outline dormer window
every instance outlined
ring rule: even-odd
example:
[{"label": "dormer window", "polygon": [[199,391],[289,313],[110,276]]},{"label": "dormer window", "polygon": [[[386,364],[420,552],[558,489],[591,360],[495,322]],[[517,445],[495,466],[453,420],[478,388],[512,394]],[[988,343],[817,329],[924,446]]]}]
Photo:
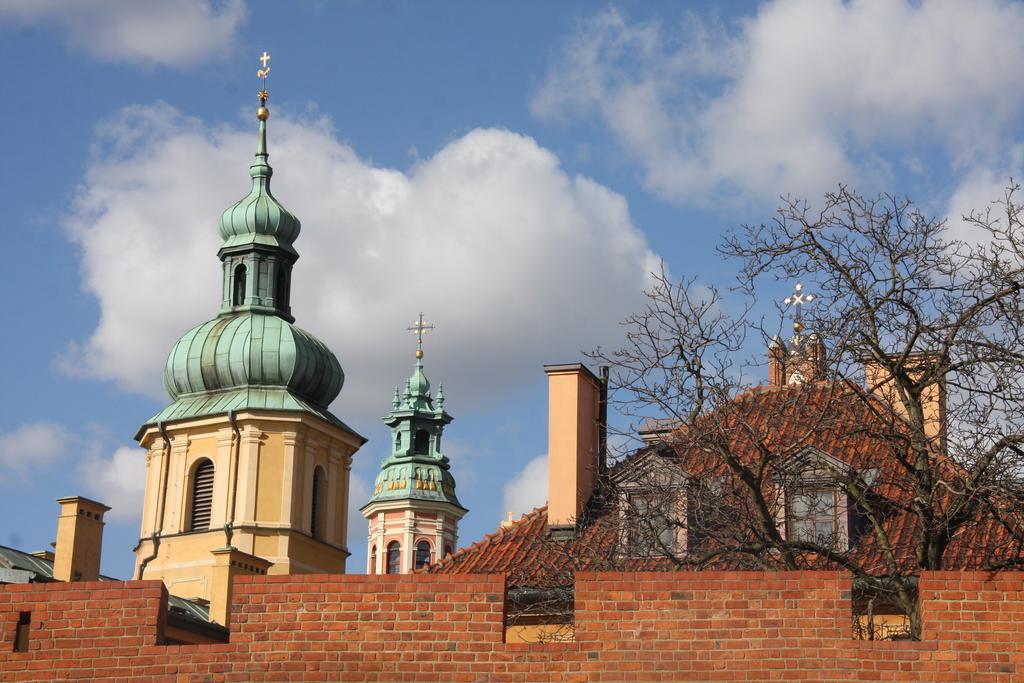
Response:
[{"label": "dormer window", "polygon": [[839,492],[833,487],[800,488],[790,496],[788,513],[789,535],[792,540],[808,542],[827,547],[835,546],[840,535],[839,510]]},{"label": "dormer window", "polygon": [[685,540],[686,500],[686,478],[675,464],[657,454],[650,454],[628,478],[618,482],[619,488],[619,513],[621,522],[620,551],[623,556],[633,557],[671,556],[681,551]]},{"label": "dormer window", "polygon": [[646,557],[670,554],[676,549],[677,525],[674,518],[675,497],[668,497],[662,492],[637,491],[626,493],[624,536],[626,554],[631,556]]},{"label": "dormer window", "polygon": [[809,448],[794,459],[788,470],[785,488],[785,534],[790,541],[809,543],[825,548],[844,550],[849,549],[849,524],[847,512],[847,497],[839,483],[851,473],[848,465],[817,449]]}]

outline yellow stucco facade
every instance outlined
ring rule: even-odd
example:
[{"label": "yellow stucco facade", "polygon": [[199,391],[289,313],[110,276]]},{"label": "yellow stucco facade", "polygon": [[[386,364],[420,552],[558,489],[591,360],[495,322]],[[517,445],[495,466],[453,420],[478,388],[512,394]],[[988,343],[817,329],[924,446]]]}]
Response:
[{"label": "yellow stucco facade", "polygon": [[[269,563],[265,571],[270,574],[321,572],[344,573],[348,554],[346,532],[351,458],[362,442],[361,437],[314,416],[298,412],[242,411],[233,416],[223,415],[143,428],[139,443],[146,449],[147,473],[140,541],[136,549],[136,578],[162,579],[172,594],[187,598],[215,599],[215,576],[223,565],[223,554],[214,553],[229,547]],[[197,469],[207,459],[214,466],[208,528],[191,529]]]}]

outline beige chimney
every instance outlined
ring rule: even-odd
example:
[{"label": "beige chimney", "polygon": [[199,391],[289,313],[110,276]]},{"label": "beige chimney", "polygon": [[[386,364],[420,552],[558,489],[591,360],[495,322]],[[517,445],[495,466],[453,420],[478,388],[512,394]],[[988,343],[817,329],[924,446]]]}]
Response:
[{"label": "beige chimney", "polygon": [[[944,448],[944,440],[946,420],[946,384],[944,378],[927,388],[921,398],[923,413],[925,434],[929,440],[938,440],[940,448]],[[870,360],[865,362],[865,373],[866,389],[888,403],[895,412],[905,418],[907,414],[888,369],[876,361]],[[933,354],[919,353],[908,357],[905,364],[908,374],[915,379],[938,361]]]},{"label": "beige chimney", "polygon": [[549,382],[548,501],[548,526],[570,535],[582,511],[593,490],[599,470],[601,380],[583,365],[578,364],[546,365],[545,369]]},{"label": "beige chimney", "polygon": [[210,551],[214,558],[209,591],[209,620],[226,627],[230,622],[230,610],[233,593],[233,580],[236,576],[249,575],[266,575],[268,569],[274,563],[229,546]]},{"label": "beige chimney", "polygon": [[73,496],[58,499],[60,510],[54,559],[53,571],[54,579],[62,581],[94,581],[99,579],[103,528],[103,514],[111,508],[103,504],[80,496]]}]

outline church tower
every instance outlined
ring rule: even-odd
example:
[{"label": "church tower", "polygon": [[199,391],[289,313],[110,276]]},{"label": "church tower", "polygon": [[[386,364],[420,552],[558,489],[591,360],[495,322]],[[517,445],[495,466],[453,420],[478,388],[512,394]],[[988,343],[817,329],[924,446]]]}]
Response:
[{"label": "church tower", "polygon": [[404,574],[442,559],[456,548],[458,521],[468,512],[458,501],[448,459],[442,452],[442,429],[454,419],[444,409],[443,386],[439,385],[436,398],[431,397],[429,383],[423,372],[422,333],[434,327],[424,324],[422,313],[412,329],[418,335],[415,368],[402,390],[396,387],[390,413],[383,419],[391,430],[391,454],[383,461],[370,501],[360,509],[369,525],[367,574]]},{"label": "church tower", "polygon": [[[232,573],[344,572],[348,553],[346,536],[349,475],[352,455],[366,441],[327,409],[342,388],[344,373],[335,355],[315,336],[295,326],[290,304],[293,265],[299,257],[293,245],[300,232],[300,221],[276,200],[269,189],[273,170],[268,163],[266,89],[260,92],[256,154],[250,170],[251,191],[220,217],[222,280],[219,314],[184,334],[168,354],[163,378],[172,403],[141,426],[136,438],[147,452],[147,479],[140,541],[136,549],[136,578],[163,579],[172,595],[211,600],[211,618],[223,613],[214,606],[227,604]],[[263,54],[264,87],[269,55]]]}]

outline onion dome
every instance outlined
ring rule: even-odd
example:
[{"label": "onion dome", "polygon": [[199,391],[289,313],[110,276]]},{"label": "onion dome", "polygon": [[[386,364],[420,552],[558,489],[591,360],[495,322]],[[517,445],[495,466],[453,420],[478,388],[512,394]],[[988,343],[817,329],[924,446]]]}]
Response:
[{"label": "onion dome", "polygon": [[319,339],[279,317],[253,313],[217,317],[190,330],[173,347],[168,357],[164,372],[165,386],[173,401],[184,395],[251,387],[281,388],[324,409],[338,396],[344,381],[344,374],[336,357]]},{"label": "onion dome", "polygon": [[271,195],[269,183],[272,173],[267,153],[265,92],[261,94],[256,162],[249,168],[253,186],[249,194],[222,214],[219,230],[224,242],[218,253],[222,263],[221,308],[218,316],[189,330],[173,346],[165,364],[164,383],[173,403],[151,418],[147,424],[214,415],[241,410],[293,411],[310,413],[356,434],[327,410],[342,388],[345,376],[338,360],[321,340],[294,325],[290,305],[292,269],[298,257],[292,243],[300,232],[300,222]]},{"label": "onion dome", "polygon": [[244,245],[263,245],[276,247],[293,252],[292,244],[299,234],[301,226],[299,219],[282,206],[273,196],[270,189],[270,180],[274,171],[269,164],[266,140],[266,116],[260,116],[258,144],[254,162],[250,169],[252,187],[249,194],[224,211],[220,219],[219,232],[224,241],[223,248],[228,249]]}]

